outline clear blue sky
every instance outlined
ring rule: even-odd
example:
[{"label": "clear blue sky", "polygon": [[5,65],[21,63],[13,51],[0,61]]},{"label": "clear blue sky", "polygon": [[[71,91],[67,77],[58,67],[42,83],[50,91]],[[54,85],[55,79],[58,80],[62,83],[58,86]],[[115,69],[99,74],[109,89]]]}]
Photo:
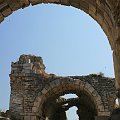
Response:
[{"label": "clear blue sky", "polygon": [[1,55],[0,64],[0,74],[1,78],[0,85],[0,109],[9,109],[10,83],[9,76],[10,70],[10,66],[11,62],[17,60],[21,54],[32,54],[37,55],[43,57],[46,68],[47,73],[54,73],[58,75],[86,75],[91,73],[95,73],[104,72],[105,76],[114,77],[114,74],[112,58],[112,52],[106,36],[101,28],[95,20],[94,20],[88,15],[80,10],[76,9],[72,7],[67,7],[59,5],[53,5],[47,4],[49,5],[41,5],[33,6],[26,8],[23,10],[19,10],[13,14],[8,17],[5,21],[0,24],[0,57]]}]

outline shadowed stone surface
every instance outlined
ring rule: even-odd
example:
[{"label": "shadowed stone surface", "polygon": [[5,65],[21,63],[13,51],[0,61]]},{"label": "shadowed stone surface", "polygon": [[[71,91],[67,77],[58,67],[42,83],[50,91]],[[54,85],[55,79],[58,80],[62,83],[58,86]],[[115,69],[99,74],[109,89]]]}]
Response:
[{"label": "shadowed stone surface", "polygon": [[120,118],[120,108],[118,108],[112,111],[112,112],[109,120],[119,120]]}]

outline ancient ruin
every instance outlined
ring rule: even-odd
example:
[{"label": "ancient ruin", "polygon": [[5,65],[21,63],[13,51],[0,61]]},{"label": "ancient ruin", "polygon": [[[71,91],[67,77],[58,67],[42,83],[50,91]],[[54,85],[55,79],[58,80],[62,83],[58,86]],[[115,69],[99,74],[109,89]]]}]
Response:
[{"label": "ancient ruin", "polygon": [[[110,78],[104,77],[101,75],[92,74],[87,76],[68,76],[64,77],[60,76],[57,76],[53,74],[49,74],[45,72],[45,66],[41,57],[33,56],[35,55],[21,55],[18,61],[16,62],[12,62],[11,67],[10,82],[11,86],[10,107],[10,114],[12,119],[19,120],[67,120],[66,113],[66,112],[70,107],[75,106],[79,109],[75,112],[79,115],[79,120],[107,120],[107,119],[111,112],[114,108],[116,96],[115,92],[114,79]],[[69,93],[75,94],[79,97],[76,98],[66,99],[62,96]]]},{"label": "ancient ruin", "polygon": [[101,27],[104,31],[108,38],[111,48],[113,52],[113,58],[115,74],[115,82],[116,90],[117,90],[119,94],[117,94],[120,99],[120,0],[0,0],[0,22],[4,21],[5,18],[19,9],[27,7],[31,5],[33,5],[45,3],[47,4],[48,3],[59,4],[67,6],[71,6],[76,8],[82,10],[88,14],[95,20],[96,20]]},{"label": "ancient ruin", "polygon": [[[45,67],[41,58],[33,56],[24,56],[23,54],[18,62],[12,64],[12,70],[10,75],[11,81],[11,92],[10,109],[12,117],[15,117],[16,119],[25,120],[54,119],[52,118],[55,114],[55,110],[63,110],[59,115],[65,119],[66,119],[65,110],[74,105],[78,107],[78,110],[77,112],[80,117],[82,117],[82,114],[85,114],[90,110],[92,115],[88,114],[84,119],[88,119],[88,116],[90,116],[90,120],[92,120],[94,115],[96,120],[102,120],[106,119],[106,116],[109,116],[111,110],[113,109],[115,98],[114,82],[112,79],[98,76],[94,76],[88,75],[90,76],[72,77],[73,76],[64,77],[56,76],[52,74],[50,75],[45,72]],[[88,14],[95,20],[96,20],[101,27],[104,31],[108,38],[111,48],[113,52],[113,57],[115,76],[115,86],[117,93],[117,97],[120,98],[120,0],[0,0],[0,22],[4,21],[6,17],[13,13],[19,9],[27,7],[31,5],[46,3],[50,3],[59,4],[67,6],[71,6],[82,10]],[[74,93],[78,95],[78,99],[64,100],[60,96],[67,93]],[[85,108],[85,103],[89,106],[85,112],[81,114],[79,107],[84,106]],[[50,108],[46,109],[48,104],[52,104],[58,107],[54,109]],[[64,106],[64,102],[61,102],[61,99],[67,102],[68,106]],[[82,104],[74,104],[74,101],[78,101],[80,100]],[[90,99],[90,101],[85,101],[86,99]],[[54,101],[54,103],[49,103],[50,101]],[[57,119],[58,115],[53,118]]]}]

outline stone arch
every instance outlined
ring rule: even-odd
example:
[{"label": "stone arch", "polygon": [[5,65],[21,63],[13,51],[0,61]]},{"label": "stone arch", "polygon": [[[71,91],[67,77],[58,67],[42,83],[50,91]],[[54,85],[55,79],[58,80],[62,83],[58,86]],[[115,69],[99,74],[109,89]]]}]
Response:
[{"label": "stone arch", "polygon": [[2,0],[0,3],[0,21],[1,23],[4,19],[5,18],[11,14],[15,11],[22,8],[28,7],[30,5],[34,5],[44,3],[49,3],[60,4],[66,6],[71,6],[82,10],[86,13],[90,15],[94,20],[98,22],[98,23],[102,28],[106,34],[110,43],[110,44],[113,50],[114,44],[113,40],[118,38],[114,38],[117,37],[116,31],[115,30],[117,29],[114,29],[116,23],[115,22],[114,16],[113,14],[114,12],[113,8],[114,8],[112,0],[107,1],[105,0],[73,0],[19,0],[21,1],[13,0]]},{"label": "stone arch", "polygon": [[[119,0],[113,1],[115,0],[1,0],[0,3],[0,23],[8,16],[19,9],[27,7],[31,5],[41,4],[43,3],[47,3],[60,4],[66,6],[71,6],[82,10],[86,13],[90,15],[94,20],[98,22],[98,23],[101,27],[105,33],[107,37],[110,44],[111,48],[113,51],[113,56],[115,75],[115,79],[116,79],[115,83],[116,89],[120,92],[120,72],[119,73],[120,67],[120,61],[119,63],[120,55],[120,26],[119,28],[120,24],[120,2]],[[120,95],[119,96],[120,98]]]},{"label": "stone arch", "polygon": [[66,78],[59,78],[51,82],[50,83],[50,84],[45,86],[41,92],[40,92],[36,98],[35,102],[34,100],[34,106],[33,104],[32,111],[33,115],[37,115],[41,117],[40,115],[42,108],[43,105],[46,100],[50,97],[56,95],[60,96],[61,94],[62,96],[65,91],[76,90],[80,92],[83,91],[88,94],[91,98],[93,102],[93,103],[95,106],[97,111],[97,115],[102,116],[107,115],[105,114],[109,115],[110,114],[109,110],[105,110],[102,100],[101,96],[98,93],[88,82],[84,82],[78,79]]}]

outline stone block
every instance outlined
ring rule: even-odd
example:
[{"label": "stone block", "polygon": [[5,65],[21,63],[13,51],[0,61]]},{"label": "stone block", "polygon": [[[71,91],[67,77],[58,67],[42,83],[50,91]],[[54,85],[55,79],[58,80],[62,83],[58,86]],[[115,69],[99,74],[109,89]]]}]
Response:
[{"label": "stone block", "polygon": [[85,84],[85,89],[88,89],[92,86],[88,83]]},{"label": "stone block", "polygon": [[96,0],[97,5],[100,6],[101,2],[100,0]]},{"label": "stone block", "polygon": [[80,89],[83,90],[85,86],[85,83],[81,81],[80,84]]},{"label": "stone block", "polygon": [[84,1],[81,1],[80,4],[80,9],[88,13],[89,11],[89,6],[88,2]]},{"label": "stone block", "polygon": [[30,116],[24,116],[24,120],[30,120]]},{"label": "stone block", "polygon": [[19,1],[22,9],[23,8],[24,8],[30,5],[30,4],[29,0],[21,0]]},{"label": "stone block", "polygon": [[39,102],[41,101],[37,102],[34,102],[34,107],[39,107]]},{"label": "stone block", "polygon": [[31,70],[28,69],[28,70],[23,69],[22,72],[25,73],[31,73]]},{"label": "stone block", "polygon": [[38,111],[37,110],[37,107],[33,107],[32,110],[34,112]]},{"label": "stone block", "polygon": [[80,8],[80,1],[78,0],[70,0],[71,7],[72,6],[78,8]]},{"label": "stone block", "polygon": [[26,66],[28,67],[23,67],[23,69],[28,70],[32,70],[32,66]]},{"label": "stone block", "polygon": [[21,8],[21,6],[17,0],[7,0],[5,1],[9,4],[10,8],[14,11],[17,10]]},{"label": "stone block", "polygon": [[55,82],[54,81],[50,83],[50,87],[53,88],[56,86]]},{"label": "stone block", "polygon": [[94,89],[93,87],[90,87],[89,90],[91,93],[95,90]]},{"label": "stone block", "polygon": [[25,63],[24,62],[23,67],[29,67],[34,65],[31,63]]},{"label": "stone block", "polygon": [[108,120],[109,117],[107,116],[97,116],[96,115],[95,120]]},{"label": "stone block", "polygon": [[7,6],[9,5],[5,2],[1,2],[0,5],[0,10],[6,7]]},{"label": "stone block", "polygon": [[98,94],[95,89],[92,93],[92,94],[95,98]]},{"label": "stone block", "polygon": [[78,85],[80,84],[80,80],[75,80],[75,83],[73,84]]},{"label": "stone block", "polygon": [[29,0],[32,5],[34,5],[42,3],[42,0]]},{"label": "stone block", "polygon": [[103,24],[104,16],[104,11],[103,11],[99,9],[97,9],[96,18],[96,19],[101,26]]},{"label": "stone block", "polygon": [[41,91],[43,93],[41,94],[46,94],[48,92],[45,88]]},{"label": "stone block", "polygon": [[105,112],[98,112],[98,116],[110,116],[110,111],[107,112],[103,111]]},{"label": "stone block", "polygon": [[57,93],[58,90],[57,87],[52,90],[54,91],[52,92]]},{"label": "stone block", "polygon": [[60,0],[43,0],[43,3],[60,3]]},{"label": "stone block", "polygon": [[104,111],[104,106],[101,105],[101,103],[98,107],[99,111],[102,111],[100,112]]},{"label": "stone block", "polygon": [[4,19],[4,18],[2,14],[0,12],[0,24]]},{"label": "stone block", "polygon": [[3,16],[6,17],[10,15],[11,13],[12,15],[12,13],[11,9],[7,6],[7,8],[6,6],[2,12]]},{"label": "stone block", "polygon": [[13,67],[12,66],[11,71],[15,71],[19,68],[16,67]]},{"label": "stone block", "polygon": [[36,117],[37,116],[33,116],[29,117],[32,119],[29,120],[37,120]]},{"label": "stone block", "polygon": [[61,4],[68,6],[70,6],[70,1],[68,0],[61,0]]},{"label": "stone block", "polygon": [[91,16],[92,17],[95,19],[96,17],[96,7],[90,4],[89,5],[89,13]]}]

